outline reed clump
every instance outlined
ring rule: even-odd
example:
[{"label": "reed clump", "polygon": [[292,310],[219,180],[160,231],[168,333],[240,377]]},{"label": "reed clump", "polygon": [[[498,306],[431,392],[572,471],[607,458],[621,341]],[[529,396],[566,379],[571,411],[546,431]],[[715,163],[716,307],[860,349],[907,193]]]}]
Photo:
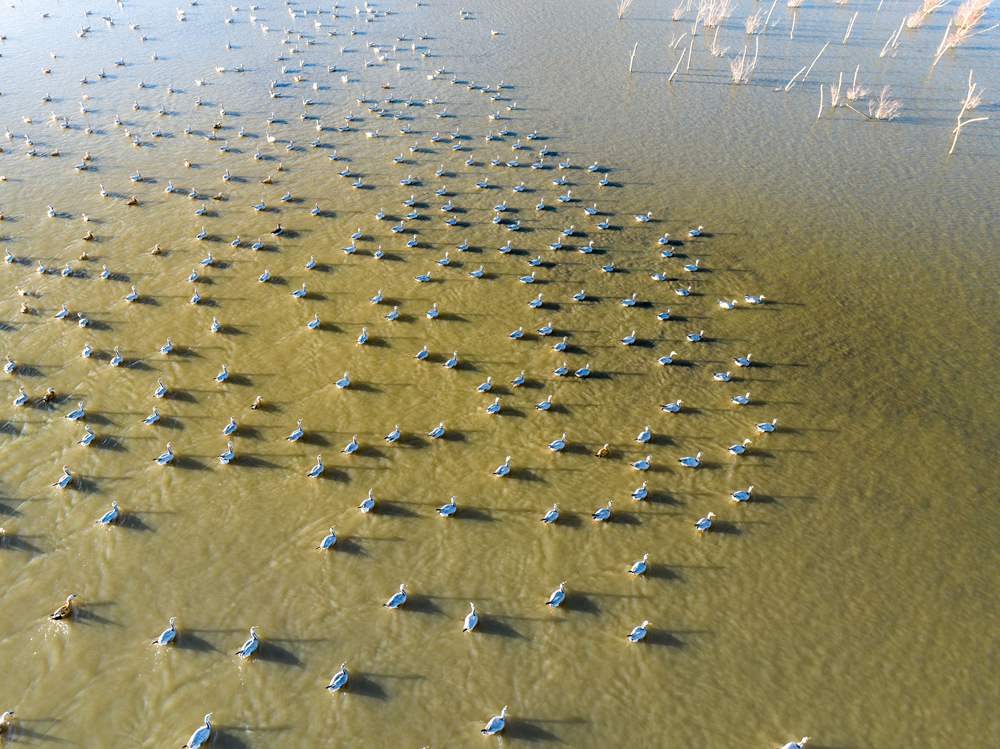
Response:
[{"label": "reed clump", "polygon": [[634,0],[617,0],[616,8],[617,12],[617,17],[620,21],[622,19],[629,8],[633,1]]},{"label": "reed clump", "polygon": [[735,57],[730,60],[731,79],[733,84],[742,85],[746,85],[750,83],[757,66],[759,45],[755,38],[755,52],[753,58],[748,60],[748,49],[746,45],[741,54]]},{"label": "reed clump", "polygon": [[701,0],[696,18],[696,25],[699,21],[704,28],[715,28],[721,25],[725,20],[731,16],[734,6],[733,0]]},{"label": "reed clump", "polygon": [[870,99],[868,103],[868,114],[871,119],[883,121],[890,121],[898,117],[902,107],[902,101],[891,98],[891,90],[889,85],[884,85],[878,97]]},{"label": "reed clump", "polygon": [[948,5],[949,0],[923,0],[921,7],[906,17],[905,24],[908,29],[915,29],[921,27],[928,17],[934,12]]},{"label": "reed clump", "polygon": [[962,45],[975,36],[986,33],[1000,26],[1000,22],[984,29],[977,29],[993,0],[967,0],[961,4],[948,24],[944,35],[936,51],[932,66],[937,64],[945,53]]}]

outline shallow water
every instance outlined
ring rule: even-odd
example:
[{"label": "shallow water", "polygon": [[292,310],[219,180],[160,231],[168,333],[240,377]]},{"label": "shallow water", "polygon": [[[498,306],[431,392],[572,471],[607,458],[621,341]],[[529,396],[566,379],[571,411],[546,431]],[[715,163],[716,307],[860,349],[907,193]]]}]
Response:
[{"label": "shallow water", "polygon": [[[504,742],[596,746],[769,747],[808,733],[820,748],[944,746],[996,741],[996,444],[997,242],[991,219],[1000,211],[996,106],[944,157],[969,66],[992,98],[1000,89],[996,34],[929,67],[947,15],[905,35],[895,59],[877,53],[906,9],[900,3],[802,7],[790,40],[788,10],[762,41],[762,69],[753,86],[730,87],[726,62],[709,57],[701,34],[691,69],[666,82],[675,61],[669,8],[639,0],[620,23],[607,2],[466,4],[474,19],[460,22],[457,2],[404,7],[348,36],[354,17],[291,19],[277,2],[250,13],[213,0],[188,9],[184,24],[165,3],[101,4],[87,20],[76,3],[0,9],[0,113],[15,137],[0,155],[0,243],[27,263],[3,266],[2,347],[19,365],[2,389],[0,657],[0,708],[17,710],[16,744],[176,746],[210,709],[221,727],[220,747],[311,746],[328,737],[350,746],[469,746],[490,714],[511,706]],[[537,198],[556,204],[555,171],[488,167],[515,139],[484,143],[496,102],[449,79],[495,84],[520,108],[502,123],[521,135],[536,127],[559,160],[608,165],[613,188],[579,168],[564,171],[579,201],[536,215]],[[844,110],[816,121],[817,85],[859,64],[870,89],[889,82],[906,107],[901,121],[875,124]],[[354,103],[359,95],[441,99],[441,105],[404,108],[413,137]],[[365,45],[426,32],[434,56],[423,60],[402,45],[385,63],[364,69]],[[858,10],[851,43],[830,45],[804,86],[777,92]],[[676,248],[685,259],[659,259],[656,237],[704,223],[711,235]],[[420,200],[417,249],[389,231],[410,192]],[[602,252],[589,255],[545,249],[564,226],[575,223]],[[704,263],[686,300],[648,277],[658,269],[677,279],[693,257]],[[773,417],[780,427],[737,460],[724,449]],[[488,222],[501,198],[517,208],[526,230],[509,234]],[[466,227],[445,228],[433,189],[446,182]],[[44,618],[70,591],[81,595],[80,617],[65,626]],[[11,406],[19,383],[36,399],[51,385],[61,396],[57,408]],[[187,275],[210,250],[217,260],[193,305]],[[710,376],[749,350],[758,364],[723,385]],[[84,399],[95,445],[76,446],[84,428],[61,417]],[[488,417],[476,385],[492,375],[504,411]],[[234,465],[218,465],[228,417],[239,420]],[[264,642],[254,663],[231,656],[255,624]],[[769,304],[724,313],[715,300],[765,293]],[[348,692],[331,696],[322,688],[344,660],[353,674]],[[178,647],[160,652],[147,643],[177,615]],[[286,26],[315,41],[277,63]],[[203,139],[222,106],[230,154]],[[550,376],[563,360],[598,372],[588,382]],[[469,136],[458,155],[428,136],[457,128]],[[92,318],[89,330],[51,318],[61,303]],[[616,230],[599,233],[581,208],[596,201]],[[126,516],[115,529],[93,524],[115,498]],[[743,47],[741,13],[720,34],[721,45]],[[553,612],[542,604],[561,579],[568,582],[568,602]],[[539,253],[548,264],[531,287],[516,282]],[[412,596],[402,611],[381,608],[402,581]],[[596,526],[588,515],[613,496],[615,522]],[[354,190],[335,172],[348,163],[373,189]],[[645,618],[653,623],[646,643],[630,646],[624,636]],[[77,479],[64,493],[48,487],[66,462]],[[634,580],[624,570],[648,550],[652,573]],[[483,617],[476,634],[460,633],[470,600]],[[39,259],[55,269],[72,260],[77,277],[34,273]],[[166,469],[151,462],[171,439],[179,459]],[[712,510],[718,525],[700,539],[691,524]],[[689,366],[659,368],[655,359],[674,348]],[[331,524],[340,536],[335,552],[314,550]],[[727,493],[754,484],[754,502],[733,506]],[[24,134],[57,157],[25,158]],[[701,449],[706,465],[692,472],[674,462]],[[371,486],[379,502],[372,516],[354,509]],[[455,494],[460,512],[444,521],[433,510]],[[340,252],[357,226],[367,234],[353,256]],[[325,132],[298,118],[306,95]],[[322,481],[304,477],[319,452],[328,466]],[[189,188],[203,194],[211,215],[195,217]],[[571,448],[552,456],[544,445],[565,431]],[[563,518],[552,528],[537,519],[556,501]],[[654,469],[642,477],[627,464],[649,453]],[[332,130],[349,111],[362,117],[347,134]],[[515,470],[501,481],[490,473],[509,454]],[[628,498],[645,477],[652,495],[645,504]],[[633,438],[648,423],[657,437],[647,450]],[[749,389],[753,404],[738,410],[727,399]],[[164,416],[154,428],[139,423],[155,404]],[[671,416],[657,406],[680,397],[686,410]],[[381,439],[398,423],[405,439],[389,447]],[[550,319],[558,332],[548,340],[531,332]],[[71,120],[65,131],[45,121],[51,110]],[[532,407],[551,393],[557,408],[543,415]],[[455,372],[438,366],[455,350],[463,363]],[[645,305],[626,310],[617,303],[634,291]],[[691,345],[683,335],[703,328],[710,341]],[[513,391],[506,383],[524,369],[529,385]],[[300,417],[308,438],[284,441]],[[447,440],[422,436],[444,419]],[[549,348],[563,334],[570,338],[565,356]],[[169,335],[178,349],[168,357],[156,352]],[[72,170],[89,148],[93,171]],[[408,172],[424,181],[418,188],[397,185]],[[631,215],[650,210],[656,221],[640,226]],[[678,319],[659,323],[654,314],[669,306]],[[276,240],[266,233],[279,221],[290,231]],[[483,173],[501,189],[473,189]],[[127,364],[106,366],[116,344]],[[144,303],[121,301],[134,283]],[[173,397],[152,398],[159,377]],[[357,433],[360,454],[339,451]],[[641,345],[618,344],[634,327]],[[412,360],[425,343],[433,363]],[[264,117],[278,117],[267,144]],[[526,306],[541,291],[547,310]],[[349,368],[351,388],[332,385]],[[496,254],[509,238],[520,253]],[[583,286],[593,301],[569,300]],[[224,362],[231,380],[212,381]],[[621,272],[597,270],[611,257]],[[638,39],[635,72],[625,69]],[[144,145],[129,148],[126,126]],[[350,162],[329,162],[332,146]],[[308,299],[289,296],[306,281]],[[466,275],[483,263],[488,279]],[[534,192],[509,192],[522,179]],[[436,301],[442,318],[423,318]]]}]

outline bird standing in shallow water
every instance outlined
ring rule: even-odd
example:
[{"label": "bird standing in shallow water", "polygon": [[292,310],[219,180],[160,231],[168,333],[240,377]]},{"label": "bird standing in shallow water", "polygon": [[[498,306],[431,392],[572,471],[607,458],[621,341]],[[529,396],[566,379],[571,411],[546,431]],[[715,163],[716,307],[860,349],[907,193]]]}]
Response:
[{"label": "bird standing in shallow water", "polygon": [[383,606],[390,609],[396,609],[402,607],[406,602],[408,598],[405,584],[401,584],[397,593],[389,598]]},{"label": "bird standing in shallow water", "polygon": [[49,615],[49,620],[61,620],[73,617],[75,610],[76,604],[74,604],[75,599],[78,598],[77,594],[71,594],[65,599],[64,603]]},{"label": "bird standing in shallow water", "polygon": [[478,624],[479,618],[474,603],[470,601],[470,611],[465,617],[463,623],[463,632],[473,632]]},{"label": "bird standing in shallow water", "polygon": [[499,715],[491,717],[484,727],[480,732],[485,735],[496,735],[502,733],[505,728],[508,707],[504,705]]},{"label": "bird standing in shallow water", "polygon": [[349,678],[349,674],[346,663],[342,663],[339,670],[331,679],[326,689],[332,692],[336,692],[346,688],[348,686]]},{"label": "bird standing in shallow water", "polygon": [[642,641],[648,635],[648,627],[650,623],[648,620],[644,620],[641,625],[639,625],[632,629],[627,638],[630,642],[634,643]]},{"label": "bird standing in shallow water", "polygon": [[176,617],[170,617],[167,628],[161,632],[159,636],[151,642],[154,644],[164,646],[173,643],[176,639],[177,634],[176,623]]},{"label": "bird standing in shallow water", "polygon": [[260,640],[258,636],[256,627],[252,626],[250,629],[248,638],[238,650],[233,653],[244,659],[248,659],[258,652],[260,645]]},{"label": "bird standing in shallow water", "polygon": [[629,567],[628,572],[633,575],[638,576],[644,575],[647,571],[648,567],[648,560],[649,554],[644,552],[643,558],[635,562]]},{"label": "bird standing in shallow water", "polygon": [[317,549],[322,550],[328,550],[333,548],[337,541],[336,533],[334,528],[330,526],[329,532],[323,539]]},{"label": "bird standing in shallow water", "polygon": [[207,744],[212,736],[212,724],[211,726],[212,713],[207,713],[203,719],[203,725],[194,731],[186,744],[181,749],[199,749]]}]

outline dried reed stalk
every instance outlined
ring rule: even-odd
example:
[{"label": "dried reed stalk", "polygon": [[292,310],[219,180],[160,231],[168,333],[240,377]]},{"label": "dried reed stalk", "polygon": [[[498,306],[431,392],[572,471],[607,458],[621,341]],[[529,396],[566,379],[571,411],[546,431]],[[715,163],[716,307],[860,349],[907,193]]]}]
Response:
[{"label": "dried reed stalk", "polygon": [[856,21],[858,16],[858,12],[855,12],[852,17],[850,21],[844,36],[842,40],[842,44],[846,45],[850,37],[854,27]]},{"label": "dried reed stalk", "polygon": [[936,65],[944,54],[951,49],[955,49],[975,36],[986,33],[1000,26],[1000,22],[991,26],[977,31],[976,28],[982,20],[993,0],[966,0],[956,11],[954,17],[950,19],[943,38],[936,51],[932,66]]},{"label": "dried reed stalk", "polygon": [[989,116],[984,116],[973,118],[966,120],[962,120],[963,115],[968,111],[975,110],[982,102],[982,94],[974,80],[973,71],[970,69],[966,95],[962,102],[962,106],[956,120],[956,125],[953,131],[953,139],[948,154],[949,156],[953,154],[962,128],[970,124],[988,120]]},{"label": "dried reed stalk", "polygon": [[632,4],[633,0],[617,0],[617,16],[620,21],[624,16],[631,4]]},{"label": "dried reed stalk", "polygon": [[949,0],[923,0],[921,7],[906,17],[906,28],[913,29],[919,28],[932,13],[944,7],[948,4]]},{"label": "dried reed stalk", "polygon": [[889,121],[897,117],[902,108],[902,101],[891,98],[891,91],[889,85],[884,85],[878,98],[869,100],[868,109],[869,114],[872,119],[884,121]]}]

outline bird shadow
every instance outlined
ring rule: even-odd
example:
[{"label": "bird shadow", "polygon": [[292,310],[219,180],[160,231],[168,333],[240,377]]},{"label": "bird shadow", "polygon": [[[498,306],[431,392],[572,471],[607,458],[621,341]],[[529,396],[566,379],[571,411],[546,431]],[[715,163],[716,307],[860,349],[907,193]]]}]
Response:
[{"label": "bird shadow", "polygon": [[511,639],[526,639],[524,635],[507,623],[500,617],[482,617],[476,630],[484,635],[495,636]]},{"label": "bird shadow", "polygon": [[181,630],[178,635],[175,641],[175,646],[181,650],[187,650],[197,652],[208,652],[217,653],[222,652],[210,642],[196,634],[194,630]]},{"label": "bird shadow", "polygon": [[413,511],[401,504],[397,503],[379,501],[376,507],[375,513],[389,517],[395,517],[410,518],[417,517],[417,513]]},{"label": "bird shadow", "polygon": [[430,597],[419,595],[409,595],[405,609],[423,614],[438,615],[442,615],[443,611]]},{"label": "bird shadow", "polygon": [[505,734],[509,739],[514,739],[529,742],[562,742],[562,740],[555,734],[541,726],[539,721],[519,718],[516,720],[509,721],[506,727]]},{"label": "bird shadow", "polygon": [[351,694],[379,700],[384,700],[388,699],[388,694],[384,687],[376,680],[364,674],[351,676],[347,692]]},{"label": "bird shadow", "polygon": [[148,532],[154,529],[146,523],[135,513],[124,513],[118,524],[121,528],[133,531],[141,531]]},{"label": "bird shadow", "polygon": [[262,641],[256,658],[262,662],[273,663],[286,666],[299,667],[303,666],[301,659],[288,649],[279,644],[274,640]]},{"label": "bird shadow", "polygon": [[668,580],[681,580],[681,575],[666,565],[658,564],[650,564],[647,569],[646,576],[653,579]]},{"label": "bird shadow", "polygon": [[569,594],[563,602],[562,607],[569,611],[593,615],[597,615],[601,612],[601,608],[594,599],[585,595],[577,594]]}]

